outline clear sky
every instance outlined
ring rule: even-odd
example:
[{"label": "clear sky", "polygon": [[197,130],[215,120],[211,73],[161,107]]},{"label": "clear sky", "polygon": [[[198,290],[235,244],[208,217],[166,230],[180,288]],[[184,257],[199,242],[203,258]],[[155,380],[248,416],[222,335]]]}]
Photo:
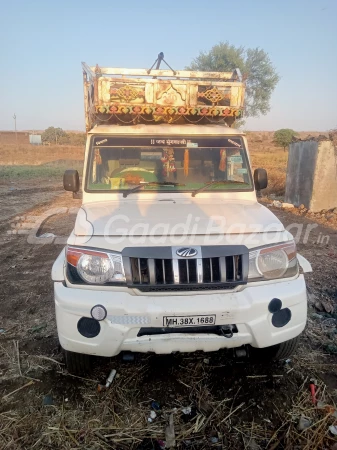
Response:
[{"label": "clear sky", "polygon": [[59,126],[68,130],[84,130],[81,60],[93,65],[120,67],[149,68],[160,51],[165,52],[165,58],[173,68],[182,69],[202,50],[207,50],[220,41],[228,41],[236,46],[260,47],[268,53],[281,78],[272,98],[270,114],[257,119],[248,119],[246,128],[250,130],[271,130],[288,127],[297,130],[323,131],[337,127],[337,0],[240,0],[236,2],[221,0],[173,0],[169,1],[147,0],[110,1],[66,0],[0,0],[0,129],[13,130],[14,124],[12,116],[16,112],[18,129],[44,129],[49,126]]}]

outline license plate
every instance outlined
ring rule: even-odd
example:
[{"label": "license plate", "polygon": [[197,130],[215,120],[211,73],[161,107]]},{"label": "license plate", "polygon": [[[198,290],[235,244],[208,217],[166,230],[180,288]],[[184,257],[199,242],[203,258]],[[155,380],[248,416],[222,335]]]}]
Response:
[{"label": "license plate", "polygon": [[216,315],[195,315],[191,316],[163,316],[163,327],[178,327],[199,326],[206,326],[215,325],[216,319]]}]

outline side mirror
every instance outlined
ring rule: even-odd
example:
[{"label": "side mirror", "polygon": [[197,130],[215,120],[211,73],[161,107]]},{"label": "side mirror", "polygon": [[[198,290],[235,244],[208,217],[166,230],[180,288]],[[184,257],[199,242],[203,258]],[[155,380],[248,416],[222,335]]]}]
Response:
[{"label": "side mirror", "polygon": [[70,191],[74,193],[76,193],[79,191],[80,187],[79,174],[77,170],[69,169],[71,170],[66,170],[63,177],[63,184],[64,188],[66,191]]},{"label": "side mirror", "polygon": [[254,170],[254,182],[255,188],[258,192],[259,191],[266,188],[268,185],[268,178],[266,169],[258,168]]}]

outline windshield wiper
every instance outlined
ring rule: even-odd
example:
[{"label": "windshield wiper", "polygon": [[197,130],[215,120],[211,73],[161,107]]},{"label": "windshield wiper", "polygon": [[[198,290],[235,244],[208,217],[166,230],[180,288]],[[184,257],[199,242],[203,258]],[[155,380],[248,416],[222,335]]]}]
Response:
[{"label": "windshield wiper", "polygon": [[136,186],[128,191],[123,193],[123,197],[126,198],[128,195],[141,189],[142,187],[150,185],[157,186],[185,186],[185,184],[182,184],[174,182],[164,181],[166,182],[145,182]]},{"label": "windshield wiper", "polygon": [[218,181],[212,181],[197,189],[192,192],[192,197],[194,197],[199,193],[205,190],[209,187],[216,184],[227,184],[231,183],[240,184],[247,184],[247,183],[239,181],[231,180],[220,180]]}]

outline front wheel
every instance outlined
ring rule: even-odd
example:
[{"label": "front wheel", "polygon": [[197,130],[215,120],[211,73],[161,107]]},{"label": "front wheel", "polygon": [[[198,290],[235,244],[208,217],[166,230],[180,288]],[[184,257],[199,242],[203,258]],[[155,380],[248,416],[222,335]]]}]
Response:
[{"label": "front wheel", "polygon": [[290,357],[296,350],[299,342],[300,336],[294,338],[276,345],[264,348],[251,348],[250,355],[253,360],[259,362],[268,362],[286,359]]},{"label": "front wheel", "polygon": [[63,350],[65,363],[67,370],[72,374],[81,376],[81,375],[89,373],[91,371],[93,364],[93,357],[90,355],[77,353],[65,350]]}]

